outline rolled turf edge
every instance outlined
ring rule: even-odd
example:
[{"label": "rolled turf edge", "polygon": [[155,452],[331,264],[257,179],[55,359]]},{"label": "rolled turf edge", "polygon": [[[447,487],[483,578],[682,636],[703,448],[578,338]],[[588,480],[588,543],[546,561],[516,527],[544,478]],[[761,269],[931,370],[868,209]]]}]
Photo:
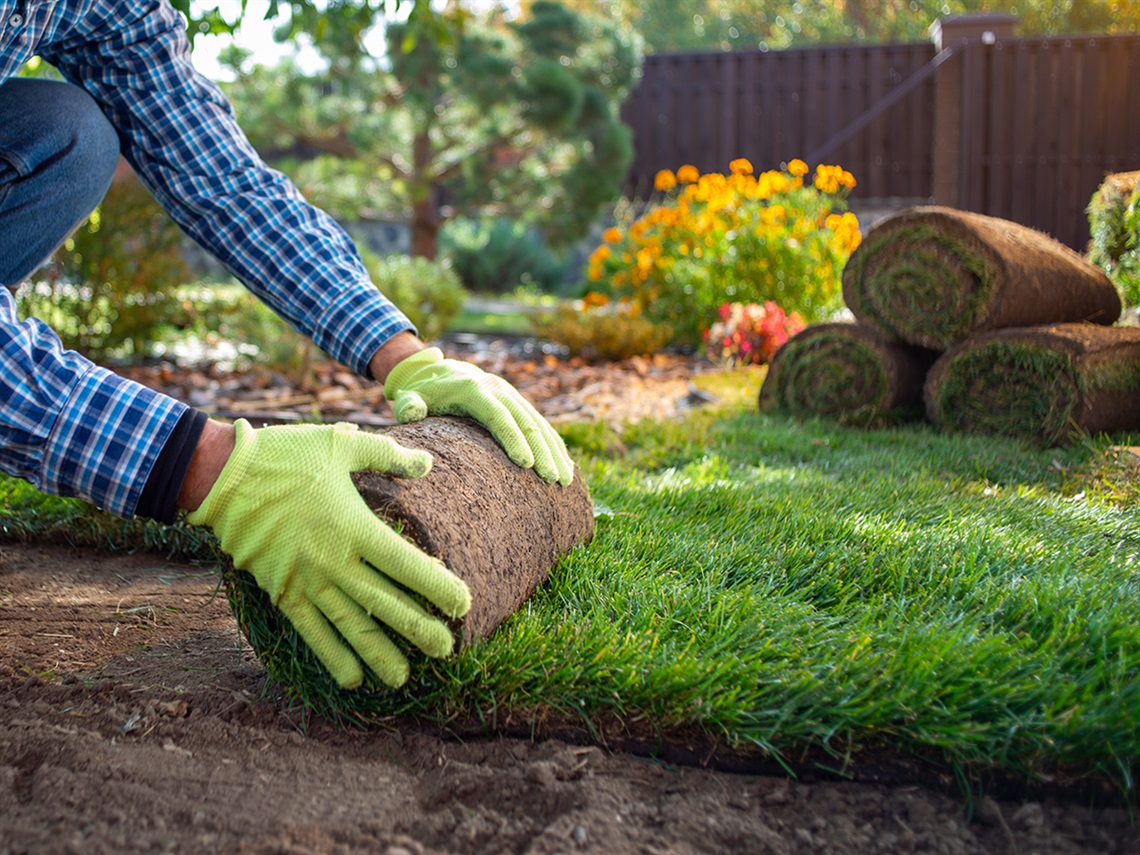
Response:
[{"label": "rolled turf edge", "polygon": [[[470,420],[442,416],[380,430],[405,446],[432,451],[433,468],[419,479],[390,478],[375,472],[354,473],[353,479],[366,504],[378,517],[425,551],[442,559],[472,590],[472,608],[464,618],[450,622],[458,646],[484,638],[525,603],[565,553],[592,538],[594,527],[593,506],[579,470],[570,486],[544,483],[533,471],[515,466],[485,429]],[[289,699],[326,719],[367,725],[397,711],[424,688],[421,672],[431,671],[431,661],[390,630],[385,630],[412,662],[412,678],[402,690],[388,689],[366,665],[364,684],[359,689],[342,690],[292,626],[250,574],[229,565],[222,568],[226,592],[241,631],[257,655],[263,668]]]},{"label": "rolled turf edge", "polygon": [[943,430],[1002,435],[1033,440],[1044,445],[1062,444],[1081,432],[1092,435],[1140,429],[1140,327],[1105,327],[1084,322],[1000,330],[977,334],[944,353],[928,373],[923,395],[928,418]]},{"label": "rolled turf edge", "polygon": [[849,259],[842,274],[844,300],[859,321],[878,329],[884,336],[941,351],[981,330],[1081,321],[1110,325],[1121,316],[1120,294],[1103,271],[1066,246],[1044,234],[1011,221],[938,206],[910,208],[875,224]]},{"label": "rolled turf edge", "polygon": [[922,390],[926,372],[937,356],[934,351],[886,340],[873,328],[862,324],[827,323],[810,326],[791,338],[774,354],[759,395],[759,407],[762,412],[785,411],[797,417],[818,416],[834,418],[847,426],[875,427],[887,422],[922,418]]}]

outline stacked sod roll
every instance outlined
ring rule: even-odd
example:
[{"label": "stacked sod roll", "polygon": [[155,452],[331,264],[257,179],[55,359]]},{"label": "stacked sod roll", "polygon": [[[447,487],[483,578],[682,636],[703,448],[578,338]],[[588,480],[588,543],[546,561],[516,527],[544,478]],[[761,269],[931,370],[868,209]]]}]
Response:
[{"label": "stacked sod roll", "polygon": [[761,410],[784,409],[796,415],[831,416],[850,424],[878,425],[886,415],[920,411],[942,429],[1011,435],[1053,444],[1066,441],[1076,431],[1095,433],[1140,429],[1140,329],[1113,326],[1122,312],[1119,294],[1104,272],[1067,247],[1038,232],[1010,221],[941,207],[910,208],[877,224],[850,258],[843,273],[843,295],[855,323],[811,325],[774,354],[760,397]]},{"label": "stacked sod roll", "polygon": [[937,356],[935,351],[887,339],[868,325],[845,323],[812,324],[785,343],[772,359],[760,395],[760,408],[764,411],[784,410],[796,413],[830,417],[850,426],[870,427],[894,418],[903,419],[921,415],[922,388],[926,373]]},{"label": "stacked sod roll", "polygon": [[877,223],[849,259],[843,273],[843,298],[857,319],[907,343],[943,351],[974,334],[986,330],[1080,321],[1109,325],[1118,319],[1121,309],[1120,297],[1104,272],[1061,243],[1037,231],[1006,220],[942,207],[917,207]]},{"label": "stacked sod roll", "polygon": [[1023,437],[1048,445],[1062,444],[1076,431],[1091,435],[1130,430],[1140,427],[1140,327],[1108,327],[1084,322],[1043,326],[1010,328],[973,335],[944,353],[933,366],[924,385],[928,418],[942,429]]}]

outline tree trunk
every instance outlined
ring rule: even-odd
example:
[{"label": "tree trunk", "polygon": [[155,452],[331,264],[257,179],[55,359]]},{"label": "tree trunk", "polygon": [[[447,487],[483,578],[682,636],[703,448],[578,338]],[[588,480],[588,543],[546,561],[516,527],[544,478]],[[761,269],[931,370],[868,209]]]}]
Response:
[{"label": "tree trunk", "polygon": [[411,247],[412,255],[434,260],[438,251],[438,235],[440,228],[439,216],[436,203],[434,182],[431,171],[433,154],[429,130],[426,128],[418,132],[413,142],[413,176],[411,184],[412,221],[411,226]]},{"label": "tree trunk", "polygon": [[466,617],[452,625],[464,643],[485,636],[527,601],[564,553],[592,538],[594,527],[592,503],[579,471],[570,487],[546,484],[535,472],[514,465],[486,430],[470,419],[434,418],[385,429],[384,433],[407,447],[428,449],[435,459],[430,473],[418,479],[391,478],[375,472],[355,472],[353,480],[369,507],[386,522],[399,525],[404,535],[430,554],[437,556],[472,589],[472,608]]}]

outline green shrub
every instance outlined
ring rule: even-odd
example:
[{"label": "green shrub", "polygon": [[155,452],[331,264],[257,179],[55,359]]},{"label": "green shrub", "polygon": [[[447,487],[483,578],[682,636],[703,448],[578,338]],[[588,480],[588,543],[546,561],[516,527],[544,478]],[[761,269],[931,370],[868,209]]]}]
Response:
[{"label": "green shrub", "polygon": [[121,355],[137,359],[148,355],[156,341],[173,329],[186,327],[193,322],[193,305],[175,292],[190,275],[182,254],[182,233],[139,181],[133,177],[114,182],[100,206],[55,254],[38,281],[22,289],[19,295],[21,313],[45,320],[59,334],[65,345],[95,359]]},{"label": "green shrub", "polygon": [[439,336],[463,307],[467,294],[457,275],[448,264],[423,258],[398,255],[380,257],[367,251],[361,251],[367,269],[374,283],[416,326],[421,338],[429,341]]},{"label": "green shrub", "polygon": [[599,305],[588,300],[563,303],[552,309],[538,312],[531,318],[532,327],[539,336],[566,346],[572,355],[598,361],[618,361],[635,356],[648,356],[660,351],[673,336],[671,327],[659,325],[640,315],[630,302]]},{"label": "green shrub", "polygon": [[861,240],[855,215],[845,211],[845,196],[856,180],[839,166],[818,165],[813,179],[805,179],[810,168],[801,160],[792,160],[784,171],[768,171],[756,176],[749,161],[739,158],[730,164],[731,175],[701,174],[691,165],[658,173],[655,186],[664,196],[627,228],[611,227],[589,259],[588,277],[602,293],[632,300],[651,320],[672,326],[678,344],[699,345],[704,331],[716,320],[718,308],[725,303],[774,303],[811,321],[823,320],[840,305],[840,275],[848,257]]},{"label": "green shrub", "polygon": [[1087,210],[1091,235],[1089,259],[1104,270],[1120,291],[1122,300],[1127,308],[1140,305],[1140,171],[1110,176],[1095,193]]},{"label": "green shrub", "polygon": [[455,220],[446,225],[441,236],[441,246],[465,287],[477,293],[510,293],[520,285],[533,288],[543,293],[559,293],[566,280],[566,262],[551,250],[540,233],[520,222],[505,218],[482,220]]}]

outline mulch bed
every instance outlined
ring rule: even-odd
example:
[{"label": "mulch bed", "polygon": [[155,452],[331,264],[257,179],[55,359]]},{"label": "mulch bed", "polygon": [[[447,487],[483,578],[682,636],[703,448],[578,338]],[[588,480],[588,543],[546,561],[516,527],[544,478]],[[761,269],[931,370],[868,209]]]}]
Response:
[{"label": "mulch bed", "polygon": [[[511,382],[553,424],[571,421],[602,421],[617,429],[627,422],[674,417],[708,401],[706,396],[696,391],[691,382],[695,376],[717,370],[716,365],[701,357],[677,354],[657,354],[650,358],[636,357],[618,362],[596,364],[547,352],[535,340],[493,339],[471,346],[442,342],[446,357],[468,361]],[[334,361],[317,361],[307,378],[258,366],[237,370],[218,362],[184,365],[162,361],[119,369],[124,375],[221,418],[247,418],[254,424],[283,424],[318,419],[324,421],[349,421],[365,426],[383,426],[395,423],[381,385],[362,378]]]}]

